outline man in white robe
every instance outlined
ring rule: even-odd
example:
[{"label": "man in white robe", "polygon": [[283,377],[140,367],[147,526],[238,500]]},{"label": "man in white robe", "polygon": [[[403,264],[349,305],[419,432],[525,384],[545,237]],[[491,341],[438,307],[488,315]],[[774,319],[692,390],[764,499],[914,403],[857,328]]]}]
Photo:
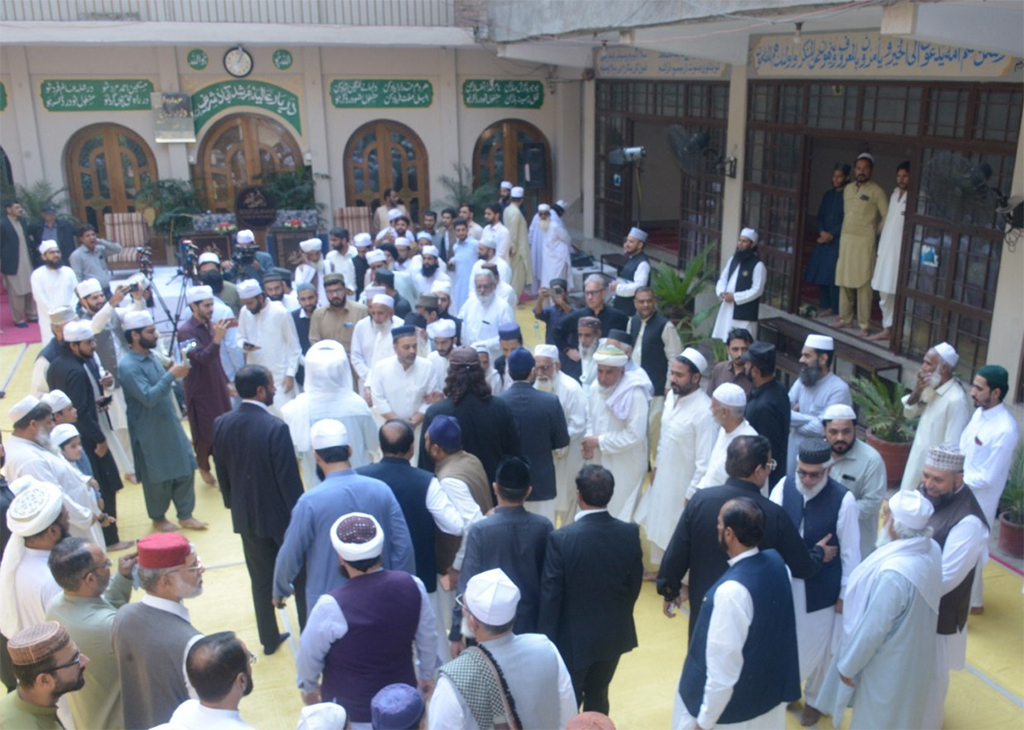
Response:
[{"label": "man in white robe", "polygon": [[691,482],[685,498],[688,502],[700,489],[724,485],[729,476],[726,469],[726,458],[729,445],[739,436],[751,436],[758,435],[756,430],[745,420],[746,395],[741,387],[733,383],[723,383],[714,390],[711,397],[710,412],[715,423],[720,427],[710,454],[706,470],[703,477],[695,483]]},{"label": "man in white robe", "polygon": [[532,282],[533,276],[527,223],[523,214],[520,209],[523,203],[524,191],[523,187],[512,187],[510,204],[505,209],[503,213],[503,222],[509,232],[509,255],[513,273],[510,283],[518,296],[522,294],[523,290]]},{"label": "man in white robe", "polygon": [[[721,302],[712,333],[712,337],[728,343],[728,333],[735,328],[745,328],[756,340],[758,332],[757,306],[766,286],[767,269],[757,255],[758,234],[751,228],[743,228],[735,252],[726,263],[716,284],[716,294]],[[745,316],[741,313],[750,310],[754,317]]]},{"label": "man in white robe", "polygon": [[[809,547],[830,533],[839,546],[839,567],[831,563],[810,581],[792,578],[792,586],[798,645],[801,681],[805,682],[801,725],[808,727],[817,723],[822,714],[819,695],[826,672],[831,662],[833,641],[838,619],[843,609],[843,599],[850,574],[860,562],[860,537],[857,506],[853,494],[830,477],[832,462],[831,446],[824,439],[806,442],[798,456],[797,471],[778,481],[769,498],[793,516],[786,504],[798,505],[801,510],[801,519],[794,525]],[[820,605],[832,599],[830,577],[826,571],[841,571],[836,602]],[[817,533],[807,536],[809,522]],[[841,494],[837,507],[833,512],[834,498]],[[835,522],[835,530],[821,527]]]},{"label": "man in white robe", "polygon": [[432,350],[427,354],[427,359],[433,369],[435,382],[440,386],[438,390],[443,391],[447,378],[449,366],[449,357],[455,343],[456,331],[455,321],[448,319],[440,318],[427,325],[427,335],[432,345]]},{"label": "man in white robe", "polygon": [[[707,367],[706,358],[695,348],[687,348],[670,363],[670,390],[666,398],[651,485],[641,498],[635,517],[636,521],[644,527],[649,543],[649,559],[652,564],[659,566],[681,516],[688,491],[702,480],[707,468],[715,437],[716,428],[711,411],[711,400],[700,385],[702,373]],[[657,570],[645,574],[645,579],[654,580],[658,574]]]},{"label": "man in white robe", "polygon": [[854,707],[851,727],[877,729],[930,727],[924,724],[929,682],[935,655],[935,633],[942,588],[942,555],[927,525],[934,509],[918,492],[898,492],[889,501],[890,514],[879,536],[880,546],[852,572],[847,583],[838,647],[819,696],[822,708],[831,713],[834,726],[838,727],[848,706]]},{"label": "man in white robe", "polygon": [[536,288],[554,279],[568,279],[571,271],[571,237],[557,214],[546,203],[539,205],[529,228],[529,238],[532,257],[532,264]]},{"label": "man in white robe", "polygon": [[786,472],[794,472],[797,453],[805,440],[821,438],[824,434],[821,417],[827,407],[838,403],[853,406],[849,387],[846,382],[831,372],[834,359],[834,342],[832,337],[815,334],[808,334],[799,359],[802,368],[798,379],[792,386],[789,393],[792,410]]},{"label": "man in white robe", "polygon": [[495,293],[497,282],[494,275],[488,271],[481,271],[472,278],[476,295],[469,298],[457,314],[462,321],[462,341],[472,343],[483,342],[490,349],[492,357],[496,357],[499,350],[498,332],[501,325],[515,323],[515,314],[506,301],[497,297]]},{"label": "man in white robe", "polygon": [[581,385],[573,378],[562,372],[557,347],[553,345],[541,344],[534,348],[535,366],[535,376],[534,387],[539,390],[557,395],[564,414],[570,439],[569,446],[553,452],[556,482],[555,514],[563,526],[571,519],[577,508],[575,478],[583,464],[581,446],[587,423],[587,400]]},{"label": "man in white robe", "polygon": [[343,345],[333,340],[324,340],[311,346],[305,357],[305,381],[303,393],[282,407],[282,417],[288,426],[299,461],[300,471],[306,489],[310,489],[321,481],[317,475],[310,435],[312,425],[322,419],[338,420],[346,427],[351,447],[350,463],[354,469],[371,463],[379,453],[378,428],[366,401],[353,390],[351,368]]},{"label": "man in white robe", "polygon": [[32,295],[36,303],[42,347],[54,337],[50,326],[49,312],[59,307],[74,307],[78,300],[75,289],[78,282],[73,270],[69,267],[62,265],[61,252],[56,241],[48,240],[42,242],[38,248],[44,265],[34,270],[30,277]]},{"label": "man in white robe", "polygon": [[900,488],[902,490],[916,490],[920,482],[921,470],[928,452],[932,447],[958,442],[971,416],[969,400],[967,394],[954,373],[959,358],[954,348],[944,341],[928,350],[918,371],[915,386],[912,392],[902,397],[904,415],[908,421],[919,418]]},{"label": "man in white robe", "polygon": [[302,261],[295,270],[294,284],[311,284],[316,288],[318,299],[318,306],[324,307],[328,305],[328,299],[324,286],[324,277],[326,273],[330,273],[325,264],[322,253],[322,241],[318,238],[310,238],[300,242],[299,246],[302,253]]},{"label": "man in white robe", "polygon": [[910,178],[910,161],[902,161],[896,170],[896,187],[892,192],[877,246],[876,262],[870,284],[872,290],[878,292],[881,312],[883,329],[867,339],[886,342],[890,340],[894,317],[902,250],[904,227]]},{"label": "man in white robe", "polygon": [[596,382],[589,393],[587,429],[582,442],[582,455],[585,461],[598,464],[611,471],[615,479],[615,490],[607,509],[612,516],[625,521],[631,521],[637,497],[647,472],[648,460],[647,428],[650,394],[644,384],[650,380],[640,369],[628,374],[625,368],[630,359],[620,348],[606,345],[598,350],[594,356],[597,367]]},{"label": "man in white robe", "polygon": [[329,231],[329,244],[331,249],[325,257],[325,266],[324,271],[325,275],[331,273],[338,273],[342,274],[346,288],[350,296],[354,296],[357,291],[357,287],[354,261],[358,254],[355,246],[350,244],[348,231],[343,228],[334,228]]},{"label": "man in white robe", "polygon": [[[496,242],[493,236],[485,233],[477,245],[478,260],[474,263],[471,272],[471,281],[475,281],[476,275],[483,271],[485,264],[492,263],[496,266],[500,282],[510,283],[512,279],[512,270],[509,264],[503,259],[496,255]],[[470,296],[474,295],[471,290]]]},{"label": "man in white robe", "polygon": [[413,463],[417,463],[422,421],[429,406],[443,397],[433,368],[426,358],[417,355],[418,344],[416,330],[412,325],[402,325],[392,329],[393,354],[379,361],[371,368],[368,380],[371,397],[371,408],[379,424],[394,419],[406,420],[413,428],[415,433]]},{"label": "man in white robe", "polygon": [[487,224],[484,228],[484,235],[489,233],[495,242],[497,255],[508,263],[509,259],[509,230],[502,222],[502,206],[496,202],[485,207],[484,213]]},{"label": "man in white robe", "polygon": [[394,354],[391,330],[403,324],[402,320],[394,315],[394,299],[386,294],[378,293],[371,297],[369,305],[369,316],[359,320],[353,327],[351,361],[359,380],[357,390],[369,403],[369,391],[366,383],[371,370],[377,362]]},{"label": "man in white robe", "polygon": [[276,388],[274,403],[276,414],[280,416],[280,408],[298,394],[294,378],[299,364],[301,348],[293,318],[283,304],[269,299],[263,292],[261,285],[254,278],[240,282],[237,287],[243,308],[240,312],[237,343],[242,347],[248,365],[263,365],[273,374]]},{"label": "man in white robe", "polygon": [[420,242],[425,244],[421,250],[422,262],[420,268],[409,275],[419,294],[430,294],[435,283],[450,281],[444,262],[440,259],[438,249],[433,245],[429,243],[430,235],[424,231],[420,234],[425,238]]}]

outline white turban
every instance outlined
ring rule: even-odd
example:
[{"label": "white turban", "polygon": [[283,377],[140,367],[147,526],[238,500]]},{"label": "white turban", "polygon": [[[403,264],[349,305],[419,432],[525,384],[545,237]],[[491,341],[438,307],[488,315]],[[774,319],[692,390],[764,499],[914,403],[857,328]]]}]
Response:
[{"label": "white turban", "polygon": [[353,239],[353,242],[356,247],[368,247],[372,245],[372,239],[369,233],[365,232],[357,233]]},{"label": "white turban", "polygon": [[398,248],[411,248],[411,245],[408,239],[404,237],[397,237],[394,241],[394,245]]},{"label": "white turban", "polygon": [[433,236],[430,232],[426,230],[422,230],[417,234],[416,239],[419,240],[433,240]]},{"label": "white turban", "polygon": [[251,243],[255,242],[255,238],[253,232],[247,229],[237,231],[236,238],[236,243]]},{"label": "white turban", "polygon": [[599,364],[614,367],[625,367],[629,361],[629,357],[620,348],[607,344],[597,350],[593,357],[594,361]]},{"label": "white turban", "polygon": [[384,305],[394,310],[394,298],[386,294],[375,294],[371,300],[371,304]]},{"label": "white turban", "polygon": [[25,553],[24,539],[41,533],[57,520],[63,508],[64,498],[62,490],[51,482],[35,481],[20,491],[11,502],[6,517],[7,526],[13,534],[4,550],[0,566],[0,588],[3,592],[4,600],[0,601],[0,632],[10,637],[23,627],[18,612],[18,601],[13,599],[17,594],[15,581],[17,569]]},{"label": "white turban", "polygon": [[86,321],[75,320],[65,324],[62,331],[66,342],[80,342],[94,339],[94,334],[90,322]]},{"label": "white turban", "polygon": [[[349,562],[364,560],[381,557],[383,550],[384,533],[378,521],[371,515],[359,512],[353,512],[341,516],[332,524],[330,536],[334,549],[340,557]],[[362,532],[370,532],[371,526],[367,522],[372,523],[374,535],[364,542],[352,542],[344,540],[338,533],[339,525],[348,520],[357,525],[356,529]]]},{"label": "white turban", "polygon": [[431,245],[427,245],[421,248],[421,254],[425,256],[432,256],[437,257],[439,256],[439,252],[436,246]]},{"label": "white turban", "polygon": [[306,253],[322,251],[322,241],[318,238],[311,238],[301,241],[299,244],[300,249]]},{"label": "white turban", "polygon": [[262,288],[259,282],[254,279],[247,279],[237,284],[236,289],[238,295],[240,299],[249,299],[254,298],[262,293]]},{"label": "white turban", "polygon": [[296,730],[338,730],[347,726],[348,716],[345,708],[332,702],[322,702],[306,706],[302,708]]},{"label": "white turban", "polygon": [[388,213],[388,218],[389,222],[396,220],[404,215],[401,209],[395,208],[391,208]]},{"label": "white turban", "polygon": [[368,264],[383,263],[387,260],[384,252],[380,250],[373,250],[368,252],[366,256],[366,260]]},{"label": "white turban", "polygon": [[551,206],[546,203],[538,205],[537,211],[538,213],[547,212],[551,212]]},{"label": "white turban", "polygon": [[734,383],[723,383],[716,388],[712,394],[713,399],[725,406],[737,408],[744,408],[747,403],[746,395],[743,389],[738,385]]},{"label": "white turban", "polygon": [[195,286],[187,288],[186,299],[189,304],[195,303],[211,299],[213,298],[213,292],[210,286],[203,285],[201,286]]},{"label": "white turban", "polygon": [[52,250],[59,250],[59,247],[56,241],[52,240],[46,240],[41,242],[38,248],[39,253],[43,255]]},{"label": "white turban", "polygon": [[54,413],[60,412],[73,405],[71,399],[61,390],[55,389],[42,396],[41,401],[49,406]]},{"label": "white turban", "polygon": [[125,331],[135,330],[144,328],[154,324],[153,318],[148,310],[129,310],[122,316],[122,326]]},{"label": "white turban", "polygon": [[740,233],[740,238],[747,238],[755,244],[759,243],[758,242],[758,235],[755,229],[747,227],[742,229]]},{"label": "white turban", "polygon": [[538,357],[543,357],[555,360],[559,360],[559,354],[558,349],[555,345],[545,344],[539,344],[535,346],[533,354],[535,358]]},{"label": "white turban", "polygon": [[434,281],[431,287],[431,294],[442,293],[451,294],[451,282],[442,280],[440,281]]},{"label": "white turban", "polygon": [[23,418],[35,408],[39,405],[41,400],[30,394],[24,397],[10,408],[8,412],[10,417],[13,422],[17,422]]},{"label": "white turban", "polygon": [[76,294],[81,298],[85,298],[103,290],[98,280],[94,278],[89,278],[80,282],[75,289]]},{"label": "white turban", "polygon": [[495,239],[493,235],[490,231],[485,231],[483,235],[478,241],[478,244],[486,247],[490,249],[496,249],[497,244]]},{"label": "white turban", "polygon": [[889,508],[896,521],[914,530],[920,530],[926,527],[934,511],[933,505],[916,490],[905,490],[896,492],[889,500]]},{"label": "white turban", "polygon": [[199,255],[198,264],[200,266],[209,263],[220,265],[220,259],[218,254],[213,252],[205,252]]},{"label": "white turban", "polygon": [[959,356],[955,349],[946,341],[934,346],[934,348],[941,359],[951,368],[955,368],[957,365],[959,360]]},{"label": "white turban", "polygon": [[442,318],[428,324],[426,330],[429,338],[433,339],[438,338],[454,338],[456,333],[456,327],[454,321],[446,318]]}]

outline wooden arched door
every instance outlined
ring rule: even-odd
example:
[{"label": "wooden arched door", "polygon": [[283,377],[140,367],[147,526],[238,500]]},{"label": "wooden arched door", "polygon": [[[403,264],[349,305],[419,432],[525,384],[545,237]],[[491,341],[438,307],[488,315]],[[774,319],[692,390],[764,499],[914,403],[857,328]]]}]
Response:
[{"label": "wooden arched door", "polygon": [[390,120],[381,119],[364,124],[353,133],[346,146],[344,162],[347,205],[369,207],[371,216],[380,204],[383,191],[393,188],[408,210],[413,221],[419,221],[421,210],[426,210],[429,205],[429,164],[425,147],[417,134],[407,126]]},{"label": "wooden arched door", "polygon": [[139,188],[159,178],[156,162],[150,147],[138,134],[123,126],[109,123],[102,123],[88,126],[78,131],[71,139],[65,149],[64,159],[66,176],[73,215],[80,221],[94,226],[101,237],[106,235],[103,213],[135,212],[134,199]]},{"label": "wooden arched door", "polygon": [[301,149],[295,139],[282,124],[270,118],[254,114],[233,114],[220,119],[203,138],[194,174],[194,180],[206,194],[209,208],[214,213],[234,213],[237,192],[246,186],[261,183],[260,176],[274,172],[294,172],[303,166]]},{"label": "wooden arched door", "polygon": [[[480,135],[475,146],[473,158],[474,185],[492,184],[497,188],[504,179],[525,188],[525,209],[534,213],[540,202],[554,203],[551,193],[553,186],[550,146],[544,134],[534,125],[519,119],[505,119],[491,125]],[[543,160],[545,175],[543,187],[533,187],[526,178],[527,146],[530,142],[543,144]],[[531,171],[533,177],[537,174],[535,167]]]}]

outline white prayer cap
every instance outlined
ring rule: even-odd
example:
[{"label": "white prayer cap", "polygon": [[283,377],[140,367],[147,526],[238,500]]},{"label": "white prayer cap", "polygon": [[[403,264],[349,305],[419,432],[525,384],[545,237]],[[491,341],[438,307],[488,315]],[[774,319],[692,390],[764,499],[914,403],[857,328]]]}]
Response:
[{"label": "white prayer cap", "polygon": [[545,212],[550,212],[552,207],[548,204],[544,203],[538,206],[537,211],[538,213]]},{"label": "white prayer cap", "polygon": [[43,255],[52,250],[59,250],[59,247],[56,241],[52,240],[46,240],[41,242],[38,248],[39,253]]},{"label": "white prayer cap", "polygon": [[449,294],[451,293],[451,285],[450,281],[445,281],[434,281],[431,287],[431,293],[440,293],[438,292]]},{"label": "white prayer cap", "polygon": [[684,358],[697,368],[698,373],[703,374],[707,367],[707,363],[706,359],[701,352],[696,349],[691,347],[687,347],[682,352],[680,356]]},{"label": "white prayer cap", "polygon": [[738,385],[734,383],[723,383],[716,388],[712,394],[713,399],[725,406],[737,408],[744,408],[747,403],[746,395],[743,389]]},{"label": "white prayer cap", "polygon": [[466,607],[477,620],[492,626],[502,626],[511,622],[516,617],[516,609],[521,597],[520,590],[499,567],[475,575],[468,582],[463,599]]},{"label": "white prayer cap", "polygon": [[380,250],[373,250],[368,252],[366,256],[366,261],[370,264],[379,263],[383,263],[387,260],[384,252]]},{"label": "white prayer cap", "polygon": [[394,298],[386,294],[375,294],[371,300],[371,304],[380,305],[384,305],[394,310]]},{"label": "white prayer cap", "polygon": [[740,235],[741,238],[747,238],[755,244],[759,243],[758,242],[758,235],[755,229],[746,227],[741,230]]},{"label": "white prayer cap", "polygon": [[478,341],[473,343],[470,347],[478,353],[485,353],[490,354],[490,349],[486,342],[482,341]]},{"label": "white prayer cap", "polygon": [[236,243],[251,243],[255,241],[254,235],[252,231],[248,229],[244,229],[237,232],[236,237]]},{"label": "white prayer cap", "polygon": [[94,334],[90,322],[78,320],[66,323],[63,328],[64,341],[69,342],[80,342],[94,339]]},{"label": "white prayer cap", "polygon": [[439,252],[436,246],[430,245],[426,245],[421,248],[421,254],[425,256],[432,256],[437,257],[439,256]]},{"label": "white prayer cap", "polygon": [[41,403],[41,400],[30,394],[24,397],[10,408],[8,412],[9,416],[13,422],[17,422],[23,418]]},{"label": "white prayer cap", "polygon": [[213,292],[210,286],[202,285],[187,288],[186,296],[187,302],[190,304],[207,300],[213,298]]},{"label": "white prayer cap", "polygon": [[61,446],[71,439],[80,435],[78,430],[73,424],[67,423],[62,423],[54,427],[50,433],[50,439],[52,443]]},{"label": "white prayer cap", "polygon": [[495,239],[493,235],[489,230],[485,230],[484,235],[476,242],[480,245],[482,245],[490,249],[496,249],[497,244]]},{"label": "white prayer cap", "polygon": [[26,474],[14,480],[8,484],[8,489],[16,496],[32,485],[36,484],[39,480],[33,476]]},{"label": "white prayer cap", "polygon": [[220,265],[220,259],[218,254],[214,252],[205,252],[199,255],[198,264],[200,266],[210,263]]},{"label": "white prayer cap", "polygon": [[636,227],[632,227],[627,235],[631,237],[635,238],[643,242],[646,242],[648,238],[648,234],[640,228]]},{"label": "white prayer cap", "polygon": [[408,239],[404,237],[397,237],[394,241],[394,245],[398,248],[410,248],[411,245]]},{"label": "white prayer cap", "polygon": [[842,420],[847,420],[856,421],[856,414],[853,408],[845,404],[839,403],[828,406],[823,413],[821,417],[821,421]]},{"label": "white prayer cap", "polygon": [[54,413],[60,412],[73,405],[69,397],[61,389],[54,389],[42,396],[41,401],[49,406]]},{"label": "white prayer cap", "polygon": [[122,326],[125,331],[138,330],[154,324],[153,318],[148,310],[129,310],[122,316]]},{"label": "white prayer cap", "polygon": [[426,230],[421,230],[423,231],[418,232],[416,238],[418,240],[433,240],[433,236],[430,232]]},{"label": "white prayer cap", "polygon": [[348,716],[345,708],[332,702],[321,702],[312,705],[304,706],[301,711],[296,730],[338,730],[347,726]]},{"label": "white prayer cap", "polygon": [[871,154],[867,152],[862,152],[864,153],[859,154],[856,159],[858,160],[862,159],[866,159],[870,161],[873,165],[876,159]]},{"label": "white prayer cap", "polygon": [[513,198],[519,199],[524,197],[524,189],[519,186],[515,186],[517,187],[512,187],[510,196]]},{"label": "white prayer cap", "polygon": [[629,361],[629,358],[623,350],[613,345],[606,344],[597,350],[593,357],[594,361],[599,364],[614,367],[625,367]]},{"label": "white prayer cap", "polygon": [[429,338],[433,339],[438,338],[454,338],[456,333],[455,321],[446,318],[442,318],[428,324],[426,330]]},{"label": "white prayer cap", "polygon": [[366,302],[372,304],[372,298],[378,294],[385,294],[386,292],[383,286],[374,286],[366,287],[363,291],[363,295]]},{"label": "white prayer cap", "polygon": [[934,509],[930,501],[923,497],[921,493],[916,490],[903,490],[895,493],[889,500],[889,508],[895,520],[911,529],[918,530],[925,528],[934,512]]},{"label": "white prayer cap", "polygon": [[391,208],[388,213],[388,217],[389,223],[403,216],[404,215],[401,209],[395,208]]},{"label": "white prayer cap", "polygon": [[85,298],[95,293],[102,291],[102,288],[98,280],[94,278],[89,278],[80,282],[75,288],[76,294],[81,298]]},{"label": "white prayer cap", "polygon": [[[13,534],[22,537],[30,537],[43,531],[48,527],[60,516],[63,505],[63,493],[59,487],[49,482],[37,480],[18,494],[11,503],[7,512],[7,525]],[[4,601],[10,601],[10,597]]]},{"label": "white prayer cap", "polygon": [[947,342],[942,342],[933,347],[941,359],[951,368],[955,368],[959,360],[959,356],[955,349]]},{"label": "white prayer cap", "polygon": [[556,201],[555,205],[563,209],[564,210],[569,207],[568,206],[567,204],[564,200],[560,199]]},{"label": "white prayer cap", "polygon": [[360,232],[362,233],[357,233],[353,239],[353,242],[356,247],[368,247],[372,245],[372,238],[368,232]]},{"label": "white prayer cap", "polygon": [[335,551],[340,557],[349,562],[365,560],[380,557],[383,550],[384,533],[378,521],[371,515],[359,512],[352,512],[339,517],[332,525],[330,537]]},{"label": "white prayer cap", "polygon": [[249,299],[254,298],[262,293],[262,288],[259,282],[255,279],[247,279],[237,284],[236,289],[238,295],[240,299]]},{"label": "white prayer cap", "polygon": [[804,345],[806,347],[821,351],[834,351],[834,341],[832,337],[818,334],[812,334],[807,335]]},{"label": "white prayer cap", "polygon": [[513,188],[513,184],[509,181],[502,181],[500,184],[500,189],[505,189],[512,190]]},{"label": "white prayer cap", "polygon": [[559,360],[559,354],[558,349],[555,345],[547,344],[539,344],[535,346],[533,354],[535,358],[538,357],[543,357],[555,360]]},{"label": "white prayer cap", "polygon": [[964,471],[965,456],[956,443],[949,443],[942,445],[932,447],[928,453],[924,465],[926,467],[948,472],[959,473]]},{"label": "white prayer cap", "polygon": [[340,421],[333,419],[320,419],[312,425],[310,432],[311,448],[317,450],[340,446],[349,446],[349,440],[346,427]]},{"label": "white prayer cap", "polygon": [[300,242],[299,246],[302,251],[307,253],[317,251],[322,251],[322,241],[318,238],[310,238]]}]

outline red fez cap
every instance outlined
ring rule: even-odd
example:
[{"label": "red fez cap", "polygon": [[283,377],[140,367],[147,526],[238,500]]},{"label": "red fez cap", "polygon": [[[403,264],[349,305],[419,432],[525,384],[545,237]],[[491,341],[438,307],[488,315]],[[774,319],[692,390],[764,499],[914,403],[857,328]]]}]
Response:
[{"label": "red fez cap", "polygon": [[185,564],[192,547],[187,538],[177,533],[159,533],[146,536],[138,541],[138,564],[140,568],[149,569],[160,569],[171,568]]}]

